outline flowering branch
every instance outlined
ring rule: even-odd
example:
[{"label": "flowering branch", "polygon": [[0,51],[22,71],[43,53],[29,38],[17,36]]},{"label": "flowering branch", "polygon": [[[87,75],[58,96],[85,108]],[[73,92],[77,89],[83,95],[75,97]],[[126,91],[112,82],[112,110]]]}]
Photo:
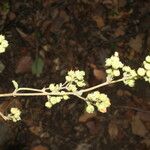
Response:
[{"label": "flowering branch", "polygon": [[[63,93],[57,92],[46,92],[46,91],[42,89],[27,88],[23,87],[25,88],[18,88],[20,89],[13,91],[15,92],[0,94],[0,97],[11,97],[26,96],[49,96],[47,95],[52,96],[60,95],[60,96],[64,95]],[[116,80],[112,80],[111,82],[107,81],[101,84],[99,84],[95,86],[88,88],[84,89],[74,92],[65,92],[65,94],[69,95],[78,95],[78,92],[79,93],[83,93],[82,94],[87,92],[98,89],[98,88],[106,86],[112,84],[124,81],[125,80],[130,79],[128,78],[123,78]],[[31,92],[29,93],[24,93],[26,92],[24,91]],[[44,88],[47,90],[49,90],[49,88]],[[23,90],[24,92],[22,92]],[[81,94],[79,94],[80,96]],[[20,92],[22,93],[19,93]]]},{"label": "flowering branch", "polygon": [[[86,84],[84,79],[85,75],[85,73],[86,72],[77,70],[75,71],[72,70],[68,72],[67,76],[65,77],[66,81],[64,83],[56,84],[51,84],[47,87],[42,89],[38,89],[25,87],[19,87],[18,83],[17,82],[13,80],[12,82],[15,88],[15,90],[11,93],[0,94],[0,97],[8,97],[13,96],[11,97],[22,96],[45,96],[47,97],[47,101],[45,103],[45,107],[50,108],[54,105],[62,101],[63,100],[68,100],[70,95],[72,95],[84,100],[87,105],[85,110],[89,113],[93,113],[96,107],[98,111],[99,111],[103,113],[107,112],[107,108],[111,105],[110,100],[107,95],[98,91],[90,92],[97,89],[101,87],[120,82],[122,82],[126,85],[132,87],[135,85],[135,81],[140,78],[142,78],[150,83],[150,56],[146,57],[142,67],[140,67],[137,71],[125,65],[120,61],[118,52],[115,52],[114,55],[109,58],[107,58],[105,64],[107,77],[106,78],[106,82],[88,88],[82,89],[80,89],[86,86]],[[6,116],[1,113],[0,114],[1,117],[6,120],[11,120],[15,122],[20,120],[21,111],[17,108],[11,108],[10,112],[11,113]],[[8,43],[5,39],[4,36],[0,35],[0,53],[3,53],[8,45]],[[86,94],[86,97],[83,96],[83,94],[89,92],[91,93]]]}]

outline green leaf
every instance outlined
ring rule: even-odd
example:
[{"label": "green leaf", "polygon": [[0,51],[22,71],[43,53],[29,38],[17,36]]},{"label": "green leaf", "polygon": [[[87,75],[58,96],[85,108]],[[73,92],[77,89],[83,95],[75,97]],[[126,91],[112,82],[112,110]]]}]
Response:
[{"label": "green leaf", "polygon": [[19,87],[17,82],[14,80],[12,80],[13,86],[14,84],[15,89],[19,89],[17,88]]},{"label": "green leaf", "polygon": [[32,66],[32,73],[38,77],[40,76],[43,71],[44,64],[43,60],[39,57],[37,57],[33,63]]}]

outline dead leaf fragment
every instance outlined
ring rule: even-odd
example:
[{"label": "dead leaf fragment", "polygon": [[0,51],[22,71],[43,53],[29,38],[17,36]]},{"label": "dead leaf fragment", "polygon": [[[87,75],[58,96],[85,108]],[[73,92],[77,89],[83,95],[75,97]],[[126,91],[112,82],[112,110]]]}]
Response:
[{"label": "dead leaf fragment", "polygon": [[108,126],[108,132],[110,136],[111,139],[115,139],[118,135],[118,127],[115,121],[111,121]]},{"label": "dead leaf fragment", "polygon": [[148,132],[145,126],[141,120],[140,119],[138,115],[135,116],[134,117],[133,115],[131,124],[132,128],[132,133],[139,136],[144,137]]},{"label": "dead leaf fragment", "polygon": [[93,74],[96,79],[100,81],[103,81],[103,83],[106,79],[106,75],[105,71],[101,68],[102,69],[98,69],[96,65],[92,63],[90,65],[91,69],[93,69]]},{"label": "dead leaf fragment", "polygon": [[113,4],[112,0],[104,0],[103,3],[108,9],[111,9]]},{"label": "dead leaf fragment", "polygon": [[76,150],[90,150],[91,149],[91,145],[86,143],[80,143],[80,145],[79,143],[75,149]]},{"label": "dead leaf fragment", "polygon": [[58,1],[56,0],[43,0],[43,6],[46,7],[50,5],[52,3],[54,3]]},{"label": "dead leaf fragment", "polygon": [[113,5],[116,11],[120,10],[118,9],[125,6],[127,2],[127,0],[113,0]]},{"label": "dead leaf fragment", "polygon": [[48,32],[47,31],[51,24],[51,21],[49,20],[47,20],[43,22],[41,29],[42,33]]},{"label": "dead leaf fragment", "polygon": [[127,4],[127,0],[119,0],[118,2],[118,6],[119,8],[123,7]]},{"label": "dead leaf fragment", "polygon": [[100,81],[105,81],[106,77],[106,73],[101,69],[97,69],[96,67],[93,71],[93,73],[96,79]]},{"label": "dead leaf fragment", "polygon": [[38,145],[34,147],[30,150],[48,150],[48,148],[42,145]]},{"label": "dead leaf fragment", "polygon": [[16,18],[16,14],[12,12],[9,13],[9,18],[10,20],[14,20]]},{"label": "dead leaf fragment", "polygon": [[102,16],[94,16],[92,17],[94,21],[96,21],[98,28],[100,28],[100,29],[104,26],[105,26],[104,20]]},{"label": "dead leaf fragment", "polygon": [[133,95],[129,92],[130,91],[119,89],[118,89],[116,93],[118,97],[119,96],[120,97],[125,96],[129,96],[129,97]]},{"label": "dead leaf fragment", "polygon": [[141,34],[137,35],[135,38],[131,38],[129,42],[129,45],[134,51],[139,52],[140,52],[140,51],[142,47],[143,34]]},{"label": "dead leaf fragment", "polygon": [[92,113],[90,113],[84,112],[79,118],[79,122],[82,123],[83,123],[92,118],[96,117],[96,112]]},{"label": "dead leaf fragment", "polygon": [[51,25],[51,31],[54,32],[58,32],[64,23],[68,22],[69,21],[69,17],[65,11],[61,11],[58,17],[54,19],[54,20]]},{"label": "dead leaf fragment", "polygon": [[29,56],[23,56],[23,58],[22,56],[18,62],[15,72],[18,74],[19,73],[26,73],[31,71],[32,62],[32,58]]},{"label": "dead leaf fragment", "polygon": [[40,136],[43,130],[40,126],[33,126],[28,129],[34,134],[38,136]]},{"label": "dead leaf fragment", "polygon": [[21,29],[17,28],[16,27],[16,31],[19,33],[23,40],[27,41],[32,47],[36,46],[34,45],[36,40],[35,41],[36,37],[35,33],[33,33],[29,35],[23,32]]},{"label": "dead leaf fragment", "polygon": [[145,139],[140,142],[144,144],[149,148],[150,146],[150,139]]},{"label": "dead leaf fragment", "polygon": [[97,134],[98,132],[99,134],[99,130],[100,126],[96,124],[96,122],[92,120],[90,122],[89,120],[86,124],[87,128],[88,128],[90,133],[93,135]]},{"label": "dead leaf fragment", "polygon": [[114,34],[115,34],[116,37],[123,36],[125,34],[124,29],[124,27],[123,26],[119,26],[116,30]]},{"label": "dead leaf fragment", "polygon": [[139,112],[136,114],[139,116],[140,120],[147,122],[150,122],[150,117],[149,113]]},{"label": "dead leaf fragment", "polygon": [[131,9],[129,12],[121,11],[120,10],[119,14],[115,15],[110,15],[109,18],[111,20],[115,20],[126,19],[131,15],[133,11]]}]

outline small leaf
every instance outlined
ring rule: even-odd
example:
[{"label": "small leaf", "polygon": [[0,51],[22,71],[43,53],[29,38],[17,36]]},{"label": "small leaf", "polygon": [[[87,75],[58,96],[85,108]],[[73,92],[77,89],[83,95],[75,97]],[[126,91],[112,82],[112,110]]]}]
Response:
[{"label": "small leaf", "polygon": [[40,76],[40,75],[43,71],[44,64],[43,60],[39,57],[37,57],[33,63],[32,66],[32,73],[38,77]]},{"label": "small leaf", "polygon": [[13,86],[14,84],[15,89],[18,89],[18,83],[14,80],[12,80]]}]

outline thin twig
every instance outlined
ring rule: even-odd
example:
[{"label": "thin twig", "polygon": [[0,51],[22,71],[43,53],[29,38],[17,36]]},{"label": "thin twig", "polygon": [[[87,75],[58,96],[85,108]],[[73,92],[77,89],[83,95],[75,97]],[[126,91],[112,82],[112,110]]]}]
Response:
[{"label": "thin twig", "polygon": [[28,88],[23,88],[25,87],[17,89],[17,93],[19,91],[31,91],[40,92],[44,92],[40,89]]},{"label": "thin twig", "polygon": [[8,117],[4,115],[0,112],[0,116],[5,120],[9,120],[9,118]]},{"label": "thin twig", "polygon": [[[56,93],[52,92],[51,93],[47,92],[41,93],[42,92],[38,93],[10,93],[0,94],[0,97],[12,97],[25,96],[41,96],[54,95],[65,95],[59,92],[54,92]],[[66,92],[66,95],[73,95],[73,92]]]},{"label": "thin twig", "polygon": [[[24,88],[20,88],[11,93],[8,93],[0,94],[0,97],[10,97],[25,96],[43,96],[54,95],[52,96],[57,95],[64,95],[63,93],[59,92],[46,92],[45,89],[48,90],[47,88],[41,89],[28,88],[22,87]],[[131,79],[132,77],[125,77],[117,80],[107,81],[101,84],[99,84],[95,86],[81,90],[77,91],[79,93],[85,93],[99,88],[110,84],[121,82],[128,79]],[[81,96],[79,95],[74,92],[65,92],[66,95],[74,95],[78,97]],[[25,92],[26,91],[30,91],[32,93],[25,93]],[[22,92],[20,91],[25,91],[23,92],[21,93],[18,92]]]},{"label": "thin twig", "polygon": [[103,83],[89,88],[81,90],[82,93],[83,91],[83,93],[91,91],[96,89],[107,85],[116,83],[121,82],[125,80],[127,80],[127,78],[124,78],[116,80],[109,82],[107,81]]}]

